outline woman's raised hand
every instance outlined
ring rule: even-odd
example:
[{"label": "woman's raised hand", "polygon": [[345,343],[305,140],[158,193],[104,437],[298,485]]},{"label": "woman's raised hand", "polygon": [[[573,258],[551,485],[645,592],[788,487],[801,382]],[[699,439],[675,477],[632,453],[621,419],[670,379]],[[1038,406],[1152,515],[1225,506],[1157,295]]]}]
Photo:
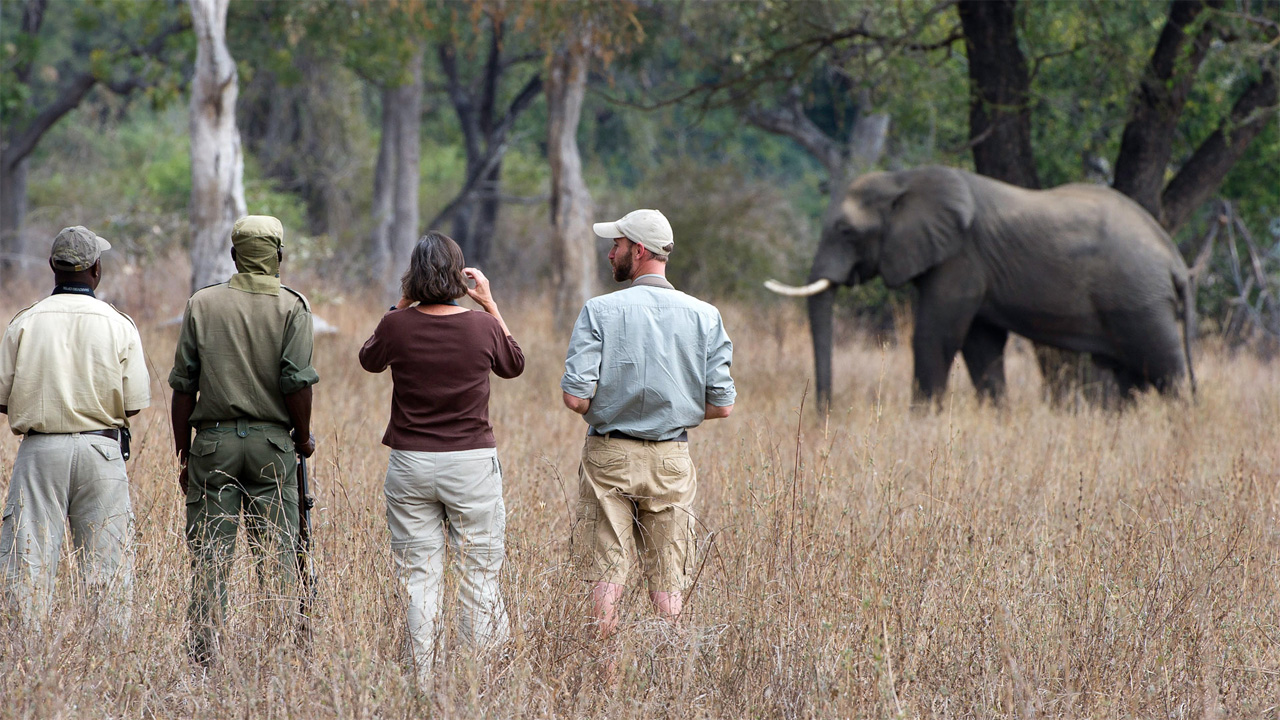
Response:
[{"label": "woman's raised hand", "polygon": [[467,267],[463,269],[463,274],[475,283],[475,287],[467,290],[468,296],[479,304],[485,310],[491,312],[497,307],[491,293],[489,280],[479,269]]}]

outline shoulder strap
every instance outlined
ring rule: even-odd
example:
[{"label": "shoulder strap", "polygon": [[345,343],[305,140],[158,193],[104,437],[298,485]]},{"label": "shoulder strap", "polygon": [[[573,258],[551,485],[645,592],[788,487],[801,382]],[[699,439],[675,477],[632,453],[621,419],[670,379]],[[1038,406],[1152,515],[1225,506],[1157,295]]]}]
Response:
[{"label": "shoulder strap", "polygon": [[10,325],[20,317],[41,301],[38,301],[26,307],[21,310],[13,316],[10,321]]},{"label": "shoulder strap", "polygon": [[664,278],[656,275],[645,275],[634,280],[631,287],[643,286],[646,287],[654,287],[672,290],[675,290],[674,286]]},{"label": "shoulder strap", "polygon": [[136,331],[137,326],[135,321],[128,315],[114,306],[114,305],[110,303],[105,303],[110,307],[127,320],[133,325]]},{"label": "shoulder strap", "polygon": [[301,300],[307,312],[311,313],[311,308],[307,299],[302,293],[282,284],[281,288],[291,293]]}]

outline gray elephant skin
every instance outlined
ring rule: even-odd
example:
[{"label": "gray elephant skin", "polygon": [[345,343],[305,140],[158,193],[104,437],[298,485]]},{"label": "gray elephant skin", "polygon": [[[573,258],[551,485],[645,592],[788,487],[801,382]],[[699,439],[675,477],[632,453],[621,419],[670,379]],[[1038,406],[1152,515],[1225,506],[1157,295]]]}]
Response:
[{"label": "gray elephant skin", "polygon": [[916,400],[937,400],[944,391],[954,355],[960,351],[979,395],[999,400],[1005,391],[1003,352],[1011,331],[1038,343],[1091,354],[1098,365],[1113,372],[1122,395],[1153,386],[1163,393],[1175,393],[1186,375],[1191,381],[1190,344],[1194,331],[1194,299],[1187,266],[1167,234],[1147,212],[1123,194],[1103,186],[1071,184],[1047,190],[1027,190],[959,169],[934,166],[862,175],[851,184],[836,216],[826,223],[806,288],[791,288],[770,280],[769,289],[789,295],[807,295],[815,359],[816,389],[820,407],[828,408],[832,384],[832,309],[836,287],[866,281],[879,275],[890,288],[912,282],[917,290],[912,343]]}]

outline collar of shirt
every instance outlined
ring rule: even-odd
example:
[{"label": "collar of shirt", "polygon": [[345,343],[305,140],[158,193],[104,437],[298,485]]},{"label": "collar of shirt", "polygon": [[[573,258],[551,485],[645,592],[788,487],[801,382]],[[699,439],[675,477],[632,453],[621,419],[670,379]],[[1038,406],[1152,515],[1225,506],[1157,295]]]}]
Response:
[{"label": "collar of shirt", "polygon": [[90,297],[96,297],[95,293],[89,285],[82,283],[61,283],[56,285],[51,295],[68,294],[86,295]]}]

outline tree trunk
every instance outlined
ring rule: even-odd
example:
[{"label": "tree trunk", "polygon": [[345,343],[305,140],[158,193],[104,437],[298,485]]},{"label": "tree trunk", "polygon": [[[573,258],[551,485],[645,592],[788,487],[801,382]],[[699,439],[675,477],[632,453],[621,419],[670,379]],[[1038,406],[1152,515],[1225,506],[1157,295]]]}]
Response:
[{"label": "tree trunk", "polygon": [[1015,18],[1015,0],[963,0],[957,7],[964,31],[971,87],[970,118],[970,135],[976,170],[980,173],[1021,187],[1040,188],[1032,149],[1029,98],[1029,75],[1024,57],[1018,45]]},{"label": "tree trunk", "polygon": [[471,245],[473,254],[466,257],[474,259],[474,265],[483,269],[490,255],[500,207],[501,173],[502,164],[500,159],[486,174],[482,175],[476,194],[475,220],[471,227]]},{"label": "tree trunk", "polygon": [[414,246],[419,237],[419,204],[420,121],[423,90],[422,52],[417,52],[410,63],[411,80],[394,91],[396,96],[392,107],[397,145],[392,204],[391,251],[391,265],[396,276],[407,267]]},{"label": "tree trunk", "polygon": [[593,204],[583,174],[577,136],[588,75],[588,54],[579,42],[571,41],[567,47],[556,52],[551,59],[546,80],[548,112],[548,158],[552,175],[550,209],[554,232],[554,300],[553,319],[556,333],[568,334],[583,303],[597,292],[596,274],[598,263],[592,227]]},{"label": "tree trunk", "polygon": [[23,158],[12,166],[0,165],[0,286],[19,275],[24,266],[35,260],[35,256],[28,257],[22,232],[26,209],[26,198],[28,158]]},{"label": "tree trunk", "polygon": [[243,184],[243,160],[235,113],[238,85],[237,68],[226,46],[226,19],[229,0],[189,0],[197,46],[195,69],[191,84],[190,125],[192,192],[190,205],[192,290],[224,281],[236,270],[229,254],[231,230],[235,220],[246,213]]},{"label": "tree trunk", "polygon": [[[1196,30],[1195,22],[1205,7],[1221,7],[1222,0],[1176,0],[1171,3],[1167,20],[1132,102],[1130,118],[1123,131],[1116,167],[1113,187],[1138,202],[1155,218],[1163,222],[1161,200],[1165,174],[1170,160],[1177,123],[1183,112],[1191,87],[1215,33],[1211,23],[1206,22]],[[1190,50],[1184,47],[1191,31],[1195,33]]]},{"label": "tree trunk", "polygon": [[382,92],[381,133],[375,170],[372,206],[373,227],[370,239],[370,267],[372,276],[387,286],[389,292],[395,291],[392,282],[393,275],[391,237],[393,218],[392,188],[396,170],[396,154],[398,150],[397,124],[393,110],[396,98],[395,88],[384,88]]},{"label": "tree trunk", "polygon": [[506,44],[503,21],[492,19],[493,25],[489,39],[488,55],[479,77],[473,82],[467,82],[458,66],[456,47],[445,42],[437,46],[437,54],[446,82],[447,94],[458,118],[467,159],[467,177],[462,189],[431,222],[433,226],[449,220],[452,224],[452,235],[462,248],[468,263],[482,268],[487,263],[494,228],[501,203],[499,191],[502,159],[508,148],[508,135],[515,122],[542,90],[542,78],[534,74],[521,89],[503,112],[498,107],[498,89],[504,74],[514,65],[502,53]]}]

